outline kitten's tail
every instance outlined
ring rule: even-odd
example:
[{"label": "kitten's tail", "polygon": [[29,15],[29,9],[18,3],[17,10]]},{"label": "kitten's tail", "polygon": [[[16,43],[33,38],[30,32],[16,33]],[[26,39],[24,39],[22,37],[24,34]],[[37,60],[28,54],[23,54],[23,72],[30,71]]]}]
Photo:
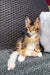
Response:
[{"label": "kitten's tail", "polygon": [[39,43],[41,52],[44,53],[44,48],[42,44],[40,43],[42,42]]},{"label": "kitten's tail", "polygon": [[19,54],[19,52],[15,51],[10,55],[10,57],[8,61],[8,65],[6,66],[8,66],[8,70],[14,69],[16,60]]}]

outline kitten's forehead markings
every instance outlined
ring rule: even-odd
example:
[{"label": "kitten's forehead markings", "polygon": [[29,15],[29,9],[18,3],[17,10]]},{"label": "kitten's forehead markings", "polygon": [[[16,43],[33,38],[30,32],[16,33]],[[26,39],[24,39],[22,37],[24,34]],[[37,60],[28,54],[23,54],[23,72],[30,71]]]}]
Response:
[{"label": "kitten's forehead markings", "polygon": [[34,25],[32,21],[30,24],[32,27]]}]

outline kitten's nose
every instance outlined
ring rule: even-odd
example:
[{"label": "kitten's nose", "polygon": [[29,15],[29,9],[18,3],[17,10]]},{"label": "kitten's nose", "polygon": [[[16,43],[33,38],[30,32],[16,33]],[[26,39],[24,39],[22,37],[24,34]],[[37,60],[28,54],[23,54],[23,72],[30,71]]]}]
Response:
[{"label": "kitten's nose", "polygon": [[31,32],[31,31],[30,30],[30,32]]},{"label": "kitten's nose", "polygon": [[32,30],[33,29],[28,30],[31,32]]}]

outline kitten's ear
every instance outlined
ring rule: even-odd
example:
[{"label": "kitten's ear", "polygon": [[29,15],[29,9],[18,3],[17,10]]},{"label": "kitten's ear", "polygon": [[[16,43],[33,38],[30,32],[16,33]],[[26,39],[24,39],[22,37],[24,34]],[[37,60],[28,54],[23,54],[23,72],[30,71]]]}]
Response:
[{"label": "kitten's ear", "polygon": [[41,18],[37,17],[35,22],[37,26],[40,26],[40,19]]},{"label": "kitten's ear", "polygon": [[28,16],[26,16],[25,21],[26,28],[31,22],[31,21]]}]

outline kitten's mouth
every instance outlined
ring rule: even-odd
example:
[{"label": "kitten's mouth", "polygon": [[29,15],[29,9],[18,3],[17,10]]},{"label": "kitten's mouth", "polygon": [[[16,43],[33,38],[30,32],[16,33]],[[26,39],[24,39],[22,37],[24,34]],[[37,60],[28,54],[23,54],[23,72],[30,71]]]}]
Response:
[{"label": "kitten's mouth", "polygon": [[28,30],[28,34],[31,36],[35,35],[35,33],[33,33],[29,31]]}]

